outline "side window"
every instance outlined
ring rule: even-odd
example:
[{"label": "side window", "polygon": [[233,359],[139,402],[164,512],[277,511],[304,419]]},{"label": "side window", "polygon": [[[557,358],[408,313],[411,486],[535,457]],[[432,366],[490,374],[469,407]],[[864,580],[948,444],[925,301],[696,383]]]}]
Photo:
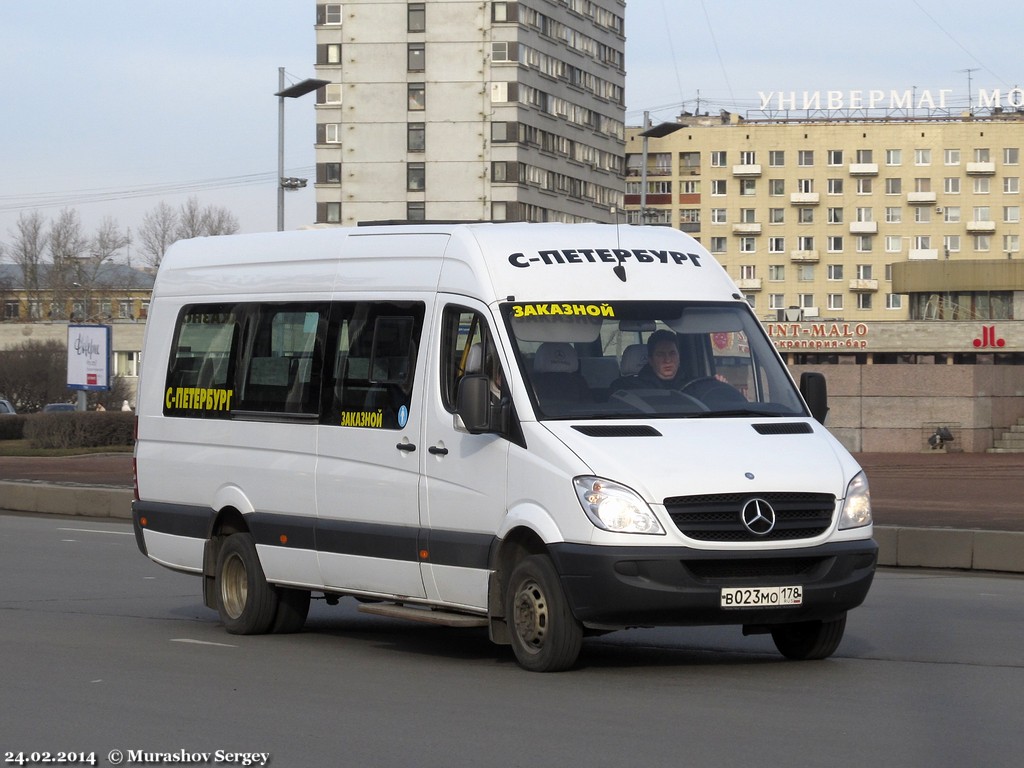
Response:
[{"label": "side window", "polygon": [[165,386],[163,415],[197,418],[227,418],[233,408],[237,407],[233,383],[234,369],[241,323],[240,313],[236,305],[195,305],[185,307],[178,317]]},{"label": "side window", "polygon": [[325,303],[304,304],[273,304],[253,306],[248,317],[243,370],[236,409],[253,412],[299,414],[315,416],[319,411],[323,346],[329,305]]},{"label": "side window", "polygon": [[479,313],[463,307],[449,306],[445,311],[443,321],[441,359],[441,396],[445,407],[449,412],[455,413],[458,383],[465,374],[486,374],[490,380],[493,392],[499,396],[503,394],[504,380],[493,339],[486,321]]},{"label": "side window", "polygon": [[333,388],[328,394],[329,405],[322,416],[322,423],[351,427],[403,429],[409,421],[417,356],[424,315],[424,304],[416,302],[361,302],[333,304],[330,324],[332,337],[329,342],[333,351],[331,383]]}]

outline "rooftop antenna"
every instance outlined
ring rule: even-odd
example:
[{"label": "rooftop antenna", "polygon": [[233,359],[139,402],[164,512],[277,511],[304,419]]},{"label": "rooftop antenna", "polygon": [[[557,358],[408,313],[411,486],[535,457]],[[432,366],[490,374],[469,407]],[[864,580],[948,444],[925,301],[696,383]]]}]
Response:
[{"label": "rooftop antenna", "polygon": [[968,84],[968,114],[973,116],[973,106],[972,83],[972,74],[974,71],[978,71],[979,68],[967,68],[958,71],[967,74]]}]

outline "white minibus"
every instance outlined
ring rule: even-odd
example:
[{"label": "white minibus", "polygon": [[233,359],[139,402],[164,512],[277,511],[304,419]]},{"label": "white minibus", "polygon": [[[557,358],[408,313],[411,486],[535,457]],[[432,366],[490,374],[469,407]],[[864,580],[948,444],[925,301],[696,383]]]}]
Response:
[{"label": "white minibus", "polygon": [[158,564],[201,577],[204,600],[231,633],[295,632],[303,627],[312,599],[357,598],[360,611],[440,624],[486,628],[492,642],[511,645],[518,664],[532,671],[558,671],[574,666],[587,636],[623,628],[723,624],[770,635],[781,654],[797,660],[831,656],[842,639],[848,611],[864,601],[877,561],[868,484],[858,464],[822,424],[827,410],[824,377],[805,373],[798,388],[743,296],[716,260],[690,236],[669,228],[582,224],[435,224],[423,223],[202,238],[175,243],[159,267],[146,328],[137,409],[135,530],[140,550]]}]

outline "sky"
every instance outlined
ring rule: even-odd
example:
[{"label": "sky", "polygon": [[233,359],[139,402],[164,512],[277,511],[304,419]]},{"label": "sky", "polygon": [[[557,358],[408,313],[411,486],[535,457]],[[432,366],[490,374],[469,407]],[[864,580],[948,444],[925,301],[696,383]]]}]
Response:
[{"label": "sky", "polygon": [[[285,67],[287,85],[314,76],[315,0],[0,0],[0,161],[0,243],[9,242],[19,214],[35,210],[51,221],[64,207],[76,210],[88,235],[107,217],[134,231],[160,201],[179,206],[190,196],[233,212],[243,233],[276,230],[278,67]],[[979,89],[1006,91],[1024,83],[1024,58],[1020,56],[1024,6],[1019,0],[990,0],[978,4],[954,0],[861,0],[849,4],[826,0],[628,0],[626,10],[627,125],[640,125],[646,110],[654,123],[673,120],[681,111],[744,112],[760,108],[760,93],[892,90],[951,90],[950,101],[966,107],[969,83],[976,103]],[[285,103],[285,175],[311,179],[308,189],[285,193],[286,229],[297,228],[314,221],[314,98],[312,94]]]}]

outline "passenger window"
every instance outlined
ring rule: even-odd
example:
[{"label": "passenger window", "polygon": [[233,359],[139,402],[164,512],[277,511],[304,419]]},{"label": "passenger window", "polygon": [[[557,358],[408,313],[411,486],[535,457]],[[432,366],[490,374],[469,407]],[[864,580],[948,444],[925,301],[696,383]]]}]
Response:
[{"label": "passenger window", "polygon": [[490,380],[492,391],[497,397],[505,396],[505,381],[492,336],[485,319],[478,313],[463,307],[449,306],[445,311],[443,323],[441,371],[442,399],[446,410],[455,413],[458,383],[465,374],[486,374]]},{"label": "passenger window", "polygon": [[331,323],[333,358],[330,403],[323,416],[323,423],[351,427],[403,429],[409,421],[417,355],[424,314],[424,304],[415,302],[362,302],[333,304]]},{"label": "passenger window", "polygon": [[313,415],[319,414],[323,341],[325,335],[329,305],[323,304],[263,305],[254,307],[249,318],[243,379],[236,408],[243,411]]},{"label": "passenger window", "polygon": [[163,415],[197,418],[227,418],[232,408],[236,407],[233,383],[234,365],[240,325],[240,315],[235,305],[192,305],[184,308],[178,318],[165,387]]}]

